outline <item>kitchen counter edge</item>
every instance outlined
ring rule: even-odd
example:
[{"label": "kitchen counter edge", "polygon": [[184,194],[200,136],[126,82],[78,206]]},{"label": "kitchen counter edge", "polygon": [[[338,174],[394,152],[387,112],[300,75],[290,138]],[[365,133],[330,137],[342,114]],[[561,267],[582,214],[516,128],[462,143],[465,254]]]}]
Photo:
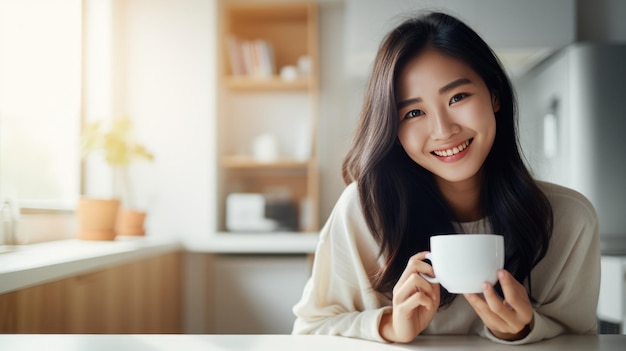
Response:
[{"label": "kitchen counter edge", "polygon": [[5,252],[0,253],[0,294],[6,293],[53,281],[99,270],[118,265],[177,251],[214,254],[273,254],[304,255],[314,253],[319,237],[318,233],[250,233],[246,234],[217,233],[201,239],[180,241],[170,238],[146,237],[119,237],[113,241],[87,241],[72,239],[9,247],[4,247]]}]

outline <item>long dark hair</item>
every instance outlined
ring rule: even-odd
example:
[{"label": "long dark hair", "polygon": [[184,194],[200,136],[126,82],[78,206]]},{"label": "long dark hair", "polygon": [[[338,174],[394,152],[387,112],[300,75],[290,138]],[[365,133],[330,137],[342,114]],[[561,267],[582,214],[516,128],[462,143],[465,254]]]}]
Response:
[{"label": "long dark hair", "polygon": [[[534,181],[521,156],[517,134],[516,103],[511,83],[491,48],[469,27],[454,17],[441,13],[425,13],[419,16],[406,20],[386,36],[377,53],[357,128],[351,147],[343,162],[343,178],[346,183],[357,182],[362,209],[371,233],[380,246],[385,263],[373,278],[375,290],[390,294],[411,256],[418,252],[429,249],[429,239],[432,234],[454,232],[453,224],[457,219],[440,192],[431,173],[414,162],[397,141],[399,120],[395,98],[395,83],[406,62],[428,48],[461,60],[471,67],[484,81],[488,89],[498,100],[500,107],[496,114],[496,135],[492,148],[484,163],[480,202],[482,212],[490,221],[493,231],[504,236],[506,255],[505,268],[531,292],[530,271],[546,255],[552,230],[552,209],[546,197]],[[441,306],[449,304],[455,296],[441,288]]]}]

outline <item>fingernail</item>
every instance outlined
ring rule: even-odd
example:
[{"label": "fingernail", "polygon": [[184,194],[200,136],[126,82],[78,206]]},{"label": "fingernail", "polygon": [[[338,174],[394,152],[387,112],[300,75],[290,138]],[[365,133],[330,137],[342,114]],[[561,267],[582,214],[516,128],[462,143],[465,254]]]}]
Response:
[{"label": "fingernail", "polygon": [[483,283],[482,287],[483,291],[484,291],[488,290],[490,285],[489,284],[485,282],[486,283]]},{"label": "fingernail", "polygon": [[499,270],[498,273],[498,275],[499,279],[503,279],[505,276],[504,272],[503,270]]}]

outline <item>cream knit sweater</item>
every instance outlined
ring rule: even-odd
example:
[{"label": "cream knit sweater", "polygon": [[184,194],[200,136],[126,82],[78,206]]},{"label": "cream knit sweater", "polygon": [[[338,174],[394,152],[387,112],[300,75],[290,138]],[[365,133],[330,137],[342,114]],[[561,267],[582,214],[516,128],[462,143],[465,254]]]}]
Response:
[{"label": "cream knit sweater", "polygon": [[[599,225],[596,213],[590,202],[582,195],[572,190],[553,184],[540,182],[540,186],[550,201],[554,214],[554,228],[549,250],[543,259],[532,271],[532,293],[537,302],[534,312],[534,327],[525,339],[510,342],[498,339],[490,333],[462,295],[458,296],[451,305],[439,310],[430,324],[421,334],[477,334],[497,342],[509,344],[525,344],[567,333],[592,334],[597,333],[596,311],[599,289],[600,272]],[[346,336],[384,342],[378,331],[379,322],[383,313],[391,309],[391,300],[372,289],[370,278],[383,262],[378,256],[379,246],[372,237],[362,214],[356,184],[352,183],[345,189],[321,232],[313,266],[312,275],[304,288],[302,298],[293,308],[296,318],[293,334],[326,334]],[[491,232],[489,221],[482,221],[461,224],[467,233]]]}]

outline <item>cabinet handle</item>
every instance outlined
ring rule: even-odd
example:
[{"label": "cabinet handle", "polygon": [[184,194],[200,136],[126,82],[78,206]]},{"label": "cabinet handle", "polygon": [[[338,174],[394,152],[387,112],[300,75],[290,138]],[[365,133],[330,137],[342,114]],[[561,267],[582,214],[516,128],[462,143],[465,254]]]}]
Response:
[{"label": "cabinet handle", "polygon": [[556,114],[549,113],[544,116],[543,123],[543,146],[544,156],[549,159],[556,156],[558,145],[558,126]]}]

